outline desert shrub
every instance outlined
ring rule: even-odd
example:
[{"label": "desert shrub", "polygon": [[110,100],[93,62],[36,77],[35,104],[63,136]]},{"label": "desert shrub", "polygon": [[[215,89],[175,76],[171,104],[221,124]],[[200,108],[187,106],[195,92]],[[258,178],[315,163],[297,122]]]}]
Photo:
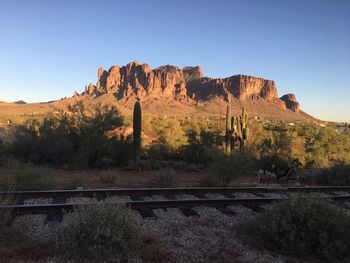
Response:
[{"label": "desert shrub", "polygon": [[101,183],[102,182],[108,184],[112,184],[116,181],[118,172],[115,170],[105,170],[104,172],[103,170],[100,176]]},{"label": "desert shrub", "polygon": [[170,146],[167,143],[166,138],[162,135],[160,136],[159,136],[157,140],[149,146],[148,151],[148,157],[153,160],[163,160],[170,159],[172,150]]},{"label": "desert shrub", "polygon": [[67,215],[67,219],[62,224],[59,228],[55,240],[55,246],[57,250],[64,258],[74,260],[77,262],[118,262],[139,247],[142,241],[141,233],[139,228],[134,221],[131,211],[127,208],[121,205],[110,204],[102,202],[91,205],[86,205],[79,207],[73,212]]},{"label": "desert shrub", "polygon": [[269,249],[277,250],[284,254],[294,256],[303,256],[316,255],[330,262],[343,262],[342,260],[350,255],[350,242],[349,238],[350,230],[350,216],[342,209],[317,196],[311,195],[312,196],[295,197],[283,202],[274,205],[264,213],[251,220],[246,226],[245,230],[251,236],[261,245]]},{"label": "desert shrub", "polygon": [[142,258],[144,262],[156,262],[154,263],[168,262],[169,260],[169,251],[162,245],[161,245],[159,236],[158,236],[153,233],[144,233],[143,238],[142,237],[143,242],[141,254],[141,258]]},{"label": "desert shrub", "polygon": [[308,132],[305,136],[305,154],[306,166],[314,168],[320,168],[332,166],[338,162],[350,163],[350,137],[343,133],[337,132],[332,128],[328,127],[315,128],[307,127]]},{"label": "desert shrub", "polygon": [[218,185],[223,186],[227,186],[233,179],[244,176],[249,176],[253,175],[256,168],[256,161],[255,157],[251,154],[247,152],[234,152],[229,156],[227,156],[222,152],[217,151],[213,156],[213,161],[210,165],[210,169],[209,174],[200,181],[203,186],[207,183],[209,187],[210,186]]},{"label": "desert shrub", "polygon": [[221,138],[217,132],[207,131],[201,129],[199,134],[194,130],[188,130],[186,133],[188,144],[181,147],[180,152],[181,159],[185,160],[188,162],[208,166],[211,161],[213,160],[212,156],[213,156],[212,152],[217,149],[221,142]]},{"label": "desert shrub", "polygon": [[350,165],[347,165],[343,163],[339,163],[329,168],[324,168],[315,173],[311,178],[312,183],[318,185],[350,185]]},{"label": "desert shrub", "polygon": [[274,155],[270,156],[271,155],[267,156],[264,156],[259,159],[257,164],[257,168],[260,170],[267,171],[273,173],[277,175],[282,175],[288,168],[288,162],[278,156]]},{"label": "desert shrub", "polygon": [[58,165],[67,164],[76,168],[94,167],[103,164],[103,159],[112,159],[115,164],[121,164],[126,162],[131,155],[131,138],[117,138],[108,133],[123,124],[123,120],[115,108],[96,108],[92,114],[88,114],[82,109],[72,109],[73,115],[61,114],[48,114],[40,124],[37,120],[30,120],[24,125],[18,127],[14,135],[14,141],[10,147],[12,155],[17,158],[37,163],[46,163]]},{"label": "desert shrub", "polygon": [[12,162],[12,165],[16,165],[14,169],[14,174],[1,178],[0,183],[0,187],[4,189],[11,187],[15,190],[46,190],[55,188],[56,184],[51,170],[45,167],[41,167],[35,166],[31,164]]},{"label": "desert shrub", "polygon": [[178,183],[177,184],[176,174],[173,169],[165,168],[160,170],[159,170],[155,177],[149,182],[150,187],[160,188],[175,187],[176,187]]},{"label": "desert shrub", "polygon": [[83,187],[83,188],[87,187],[89,183],[87,178],[83,176],[77,175],[76,175],[72,177],[69,182],[65,185],[65,189],[68,189],[73,190],[78,188],[79,187]]}]

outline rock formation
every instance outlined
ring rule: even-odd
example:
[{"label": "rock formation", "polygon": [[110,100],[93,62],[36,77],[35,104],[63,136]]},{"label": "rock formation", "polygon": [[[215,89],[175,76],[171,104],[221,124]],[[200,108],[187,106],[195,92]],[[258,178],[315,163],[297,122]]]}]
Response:
[{"label": "rock formation", "polygon": [[142,64],[138,62],[132,62],[122,67],[116,65],[111,67],[108,71],[102,68],[98,68],[98,80],[96,85],[91,84],[85,88],[84,94],[91,96],[99,96],[105,94],[113,94],[117,100],[134,98],[138,97],[142,99],[169,99],[179,101],[191,100],[196,102],[207,101],[216,98],[220,98],[227,101],[234,98],[243,101],[248,99],[259,100],[276,103],[281,108],[286,108],[299,113],[299,104],[296,100],[294,95],[290,94],[284,95],[280,99],[274,81],[245,75],[236,75],[226,78],[212,78],[204,77],[201,66],[180,68],[175,66],[169,65],[159,67],[152,70],[148,64]]},{"label": "rock formation", "polygon": [[300,110],[299,103],[298,103],[294,94],[289,93],[281,97],[280,99],[285,103],[286,107],[287,108],[295,112],[299,112]]}]

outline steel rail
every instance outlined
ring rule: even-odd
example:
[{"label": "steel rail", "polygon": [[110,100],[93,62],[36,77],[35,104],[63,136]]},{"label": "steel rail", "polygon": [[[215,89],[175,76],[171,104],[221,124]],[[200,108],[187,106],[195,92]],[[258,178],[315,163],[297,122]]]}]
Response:
[{"label": "steel rail", "polygon": [[[273,198],[239,198],[217,199],[205,199],[183,200],[168,200],[146,201],[128,201],[124,203],[119,202],[117,203],[110,203],[110,205],[124,204],[132,209],[139,209],[146,208],[150,209],[169,208],[189,208],[201,206],[224,207],[238,205],[261,205],[274,203],[283,201],[289,199],[285,197]],[[73,211],[76,207],[83,206],[90,206],[97,203],[70,203],[64,204],[47,204],[25,205],[18,205],[0,206],[0,212],[4,209],[9,209],[13,211],[15,215],[34,214],[39,214],[62,213]],[[350,201],[350,195],[338,195],[340,196],[319,197],[336,201]]]},{"label": "steel rail", "polygon": [[12,196],[17,199],[46,198],[59,198],[82,197],[91,197],[124,196],[168,195],[185,194],[194,194],[192,195],[209,193],[224,194],[230,194],[242,192],[258,193],[279,192],[321,192],[350,191],[350,186],[309,186],[307,187],[226,187],[194,188],[135,188],[113,189],[92,189],[70,190],[58,190],[36,191],[0,191],[0,196]]}]

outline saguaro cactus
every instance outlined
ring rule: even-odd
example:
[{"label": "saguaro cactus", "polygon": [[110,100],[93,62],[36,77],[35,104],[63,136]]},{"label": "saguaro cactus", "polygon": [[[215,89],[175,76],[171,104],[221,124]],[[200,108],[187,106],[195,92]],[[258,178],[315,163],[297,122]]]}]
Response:
[{"label": "saguaro cactus", "polygon": [[139,99],[135,102],[133,114],[133,151],[134,165],[136,165],[140,159],[141,145],[141,130],[142,116],[141,107]]},{"label": "saguaro cactus", "polygon": [[231,114],[230,105],[227,105],[226,116],[226,134],[225,132],[226,138],[225,142],[226,154],[229,156],[234,147],[235,141],[239,140],[240,146],[240,150],[244,151],[244,147],[249,135],[248,119],[248,115],[245,107],[243,107],[241,116],[233,117],[231,117]]},{"label": "saguaro cactus", "polygon": [[248,122],[249,124],[248,115],[245,106],[243,106],[242,111],[242,115],[239,117],[237,117],[237,122],[236,120],[237,128],[236,136],[240,143],[240,150],[244,150],[244,147],[249,136],[249,131]]},{"label": "saguaro cactus", "polygon": [[226,138],[225,142],[226,154],[229,155],[230,155],[231,151],[232,137],[233,133],[232,132],[232,124],[231,113],[230,106],[228,103],[226,113],[226,130],[225,134]]}]

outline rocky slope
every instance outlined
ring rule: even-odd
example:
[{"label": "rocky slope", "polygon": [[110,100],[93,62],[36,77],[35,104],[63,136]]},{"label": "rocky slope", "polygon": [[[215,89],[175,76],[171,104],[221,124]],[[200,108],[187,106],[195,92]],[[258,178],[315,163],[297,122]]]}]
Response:
[{"label": "rocky slope", "polygon": [[[148,64],[142,64],[137,62],[133,62],[121,67],[117,65],[111,67],[108,71],[102,68],[98,68],[98,81],[94,86],[91,82],[86,88],[82,95],[96,98],[106,94],[112,94],[119,104],[124,104],[128,101],[134,101],[137,96],[144,102],[152,100],[157,101],[174,101],[189,105],[190,104],[198,105],[198,103],[205,103],[211,101],[233,101],[238,100],[241,104],[249,100],[262,101],[276,105],[282,110],[286,109],[297,113],[300,111],[298,103],[293,94],[288,94],[279,98],[277,90],[274,81],[245,75],[236,75],[226,78],[212,78],[204,77],[201,66],[181,68],[169,65],[159,67],[152,70]],[[75,93],[75,97],[80,96]]]}]

